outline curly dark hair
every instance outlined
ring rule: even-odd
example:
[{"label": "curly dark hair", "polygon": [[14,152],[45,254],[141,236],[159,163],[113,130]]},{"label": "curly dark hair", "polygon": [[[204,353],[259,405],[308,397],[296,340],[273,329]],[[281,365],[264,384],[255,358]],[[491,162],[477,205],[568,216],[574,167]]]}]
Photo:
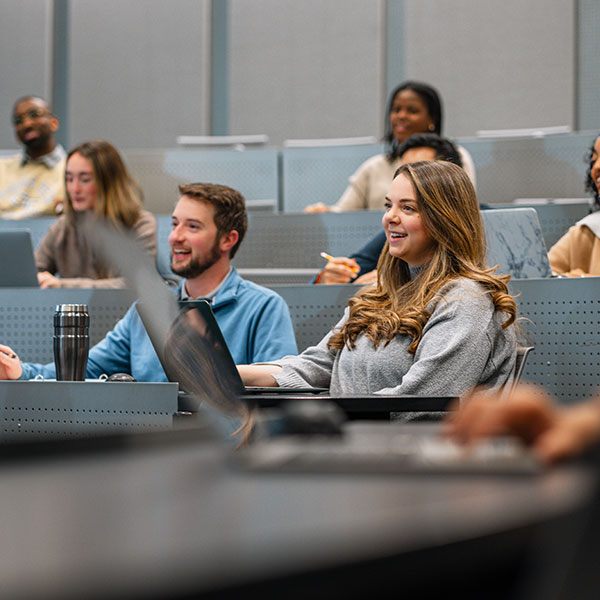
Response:
[{"label": "curly dark hair", "polygon": [[410,136],[401,144],[397,146],[392,159],[403,156],[409,149],[425,147],[433,149],[435,153],[435,159],[447,161],[462,167],[463,163],[458,150],[454,143],[449,140],[434,133],[418,133]]},{"label": "curly dark hair", "polygon": [[586,157],[587,167],[585,183],[585,190],[593,196],[594,200],[594,205],[596,209],[600,208],[600,194],[596,185],[593,180],[591,173],[594,162],[593,158],[595,146],[600,136],[600,134],[594,138],[591,146],[588,151]]}]

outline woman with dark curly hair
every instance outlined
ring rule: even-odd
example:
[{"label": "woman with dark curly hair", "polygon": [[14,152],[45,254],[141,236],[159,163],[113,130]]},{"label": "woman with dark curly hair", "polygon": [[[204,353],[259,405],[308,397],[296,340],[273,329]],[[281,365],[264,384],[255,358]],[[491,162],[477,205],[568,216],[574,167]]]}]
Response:
[{"label": "woman with dark curly hair", "polygon": [[364,394],[459,396],[479,385],[497,391],[513,379],[516,355],[516,305],[507,288],[508,276],[497,276],[485,264],[485,237],[481,215],[473,185],[462,168],[447,162],[428,161],[403,165],[398,170],[387,194],[382,222],[387,240],[379,261],[377,283],[361,290],[351,299],[343,317],[320,343],[297,356],[283,358],[275,364],[238,366],[246,385],[294,387],[312,386],[329,388],[331,395]]},{"label": "woman with dark curly hair", "polygon": [[[592,212],[572,226],[562,238],[552,246],[549,252],[549,259],[554,274],[569,277],[600,276],[600,212]],[[589,153],[585,187],[594,197],[593,205],[596,211],[600,206],[600,136],[594,140]]]}]

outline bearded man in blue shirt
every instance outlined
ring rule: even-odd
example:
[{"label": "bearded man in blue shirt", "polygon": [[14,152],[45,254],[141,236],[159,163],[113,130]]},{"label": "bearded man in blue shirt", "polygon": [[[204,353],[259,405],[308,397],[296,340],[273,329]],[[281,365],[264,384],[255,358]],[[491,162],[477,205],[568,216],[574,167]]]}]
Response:
[{"label": "bearded man in blue shirt", "polygon": [[[241,278],[230,262],[240,246],[246,231],[248,222],[244,198],[239,192],[223,185],[196,183],[179,186],[180,198],[172,214],[172,230],[169,237],[172,271],[182,279],[176,291],[180,300],[208,299],[234,360],[238,364],[273,361],[290,354],[297,354],[297,348],[289,310],[284,300],[273,291]],[[90,349],[86,377],[96,379],[102,374],[129,373],[138,381],[156,382],[167,381],[166,376],[134,304],[103,340]],[[45,365],[21,362],[15,352],[7,346],[0,345],[0,379],[30,379],[40,374],[47,379],[55,378],[55,368],[53,362]]]}]

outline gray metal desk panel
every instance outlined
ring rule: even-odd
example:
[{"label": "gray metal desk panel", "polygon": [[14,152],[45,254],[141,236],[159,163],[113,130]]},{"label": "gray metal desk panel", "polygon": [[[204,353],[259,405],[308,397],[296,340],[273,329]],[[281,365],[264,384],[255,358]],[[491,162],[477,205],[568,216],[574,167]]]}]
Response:
[{"label": "gray metal desk panel", "polygon": [[525,365],[522,380],[543,384],[561,403],[572,403],[588,398],[596,393],[600,387],[600,277],[584,278],[564,278],[513,280],[510,285],[512,291],[520,294],[517,299],[521,327],[528,343],[535,346]]},{"label": "gray metal desk panel", "polygon": [[90,289],[50,289],[46,290],[26,288],[0,289],[0,342],[10,346],[25,360],[31,362],[49,362],[53,360],[53,316],[57,303],[79,303],[88,304],[90,316],[90,345],[96,344],[108,332],[125,313],[135,299],[132,292],[126,289],[112,290]]},{"label": "gray metal desk panel", "polygon": [[319,342],[342,317],[348,301],[361,287],[356,285],[320,285],[305,284],[301,285],[270,285],[269,287],[283,297],[289,307],[299,352]]},{"label": "gray metal desk panel", "polygon": [[152,150],[138,149],[123,150],[123,155],[133,176],[140,184],[144,192],[146,208],[154,213],[161,214],[170,214],[179,196],[178,185],[193,182],[204,182],[227,185],[240,191],[247,200],[276,200],[278,196],[279,179],[278,152],[274,148],[238,150],[224,149],[190,149],[173,148]]},{"label": "gray metal desk panel", "polygon": [[236,267],[255,268],[322,268],[326,261],[320,255],[321,250],[336,256],[347,256],[357,250],[373,236],[381,230],[381,222],[383,211],[357,211],[343,213],[259,215],[250,215],[247,234],[233,263]]},{"label": "gray metal desk panel", "polygon": [[318,202],[331,205],[337,202],[349,184],[349,178],[365,160],[382,152],[383,144],[368,144],[362,145],[334,146],[330,147],[286,148],[281,150],[283,199],[282,210],[287,213],[301,212],[305,206]]},{"label": "gray metal desk panel", "polygon": [[586,155],[597,135],[597,131],[582,131],[573,133],[548,136],[541,138],[460,138],[455,141],[470,152],[476,168],[478,197],[481,202],[494,205],[511,201],[516,198],[530,197],[535,198],[575,198],[584,195],[585,172],[587,168]]},{"label": "gray metal desk panel", "polygon": [[93,381],[79,382],[46,381],[0,381],[0,443],[11,441],[38,440],[49,438],[90,436],[124,431],[168,429],[172,428],[173,416],[177,409],[178,384],[172,383],[128,383]]}]

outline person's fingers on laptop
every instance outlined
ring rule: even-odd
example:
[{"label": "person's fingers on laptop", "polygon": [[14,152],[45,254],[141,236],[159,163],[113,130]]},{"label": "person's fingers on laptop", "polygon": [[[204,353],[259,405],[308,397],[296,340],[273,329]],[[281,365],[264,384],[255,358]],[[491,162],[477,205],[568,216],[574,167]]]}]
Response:
[{"label": "person's fingers on laptop", "polygon": [[15,352],[8,346],[4,345],[0,345],[0,380],[9,380],[18,379],[22,373],[22,369],[20,361]]},{"label": "person's fingers on laptop", "polygon": [[50,273],[45,271],[43,272],[38,272],[38,280],[39,284],[42,289],[55,288],[60,288],[60,280]]}]

